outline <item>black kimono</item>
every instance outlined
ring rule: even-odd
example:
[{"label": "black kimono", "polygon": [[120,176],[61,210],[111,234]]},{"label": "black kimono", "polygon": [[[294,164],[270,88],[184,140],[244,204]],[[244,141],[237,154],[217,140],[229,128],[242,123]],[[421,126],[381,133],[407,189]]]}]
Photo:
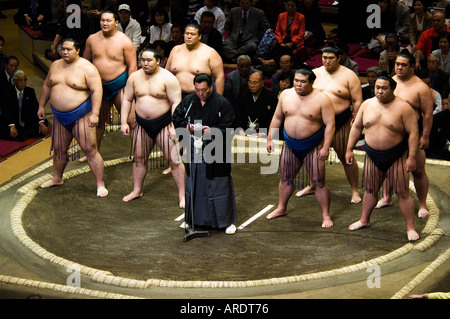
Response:
[{"label": "black kimono", "polygon": [[[195,154],[193,138],[191,135],[189,144],[191,164],[186,162],[186,191],[185,220],[187,224],[192,225],[191,198],[191,189],[193,188],[194,225],[215,228],[225,228],[236,222],[237,216],[233,181],[231,175],[231,144],[233,136],[233,129],[234,113],[231,105],[228,100],[214,91],[203,107],[195,93],[187,95],[177,107],[172,116],[173,123],[176,129],[185,129],[188,123],[193,124],[200,121],[203,126],[209,126],[212,130],[211,139],[203,138],[202,155],[201,161],[194,159]],[[208,144],[213,143],[215,138],[214,133],[221,133],[223,142],[218,145],[222,149],[208,148]],[[223,158],[209,162],[206,149],[215,155],[218,150]]]}]

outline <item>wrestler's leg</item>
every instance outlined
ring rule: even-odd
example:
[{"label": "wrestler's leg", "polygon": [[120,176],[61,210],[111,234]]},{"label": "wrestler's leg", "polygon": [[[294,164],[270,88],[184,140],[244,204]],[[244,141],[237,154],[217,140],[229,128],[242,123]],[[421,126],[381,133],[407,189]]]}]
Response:
[{"label": "wrestler's leg", "polygon": [[[112,101],[109,101],[105,99],[102,99],[101,108],[100,107],[99,118],[99,122],[97,127],[96,128],[96,141],[97,149],[99,152],[100,148],[101,142],[104,135],[106,124],[108,122],[112,105]],[[88,160],[86,155],[79,159],[80,162],[84,162]]]},{"label": "wrestler's leg", "polygon": [[41,188],[47,188],[53,186],[59,186],[63,184],[63,174],[68,162],[68,156],[67,152],[69,148],[73,138],[72,133],[64,128],[57,120],[54,116],[53,123],[53,149],[54,153],[53,156],[53,175],[51,179],[41,184]]},{"label": "wrestler's leg", "polygon": [[312,182],[315,186],[315,195],[321,208],[323,220],[321,227],[328,228],[333,226],[333,222],[330,215],[330,191],[325,179],[325,161],[318,159],[318,149],[316,146],[307,156],[305,160],[305,166],[307,170]]},{"label": "wrestler's leg", "polygon": [[420,218],[424,218],[428,217],[429,213],[426,204],[426,200],[428,192],[429,184],[429,180],[425,170],[426,155],[424,150],[419,150],[416,156],[416,170],[412,172],[414,183],[415,188],[418,199],[418,205],[419,211],[418,215]]},{"label": "wrestler's leg", "polygon": [[406,160],[406,152],[401,160],[397,160],[389,170],[387,174],[395,174],[394,177],[396,180],[394,190],[398,197],[399,203],[399,207],[406,222],[407,228],[407,236],[410,241],[414,241],[419,239],[419,236],[415,230],[414,223],[414,210],[415,208],[414,201],[409,192],[409,174],[404,168],[404,164]]},{"label": "wrestler's leg", "polygon": [[352,194],[351,203],[361,203],[361,198],[359,194],[358,181],[359,170],[356,160],[350,165],[346,164],[345,155],[346,150],[348,142],[348,138],[350,130],[350,122],[348,122],[335,132],[335,136],[332,143],[332,146],[336,152],[337,155],[342,164],[343,164],[345,173],[348,181],[351,187]]},{"label": "wrestler's leg", "polygon": [[362,202],[362,214],[360,220],[354,223],[349,226],[349,230],[358,230],[358,229],[370,227],[370,218],[371,214],[375,207],[377,203],[378,196],[378,192],[385,178],[385,174],[381,171],[380,171],[369,157],[366,157],[366,162],[364,168],[365,191]]},{"label": "wrestler's leg", "polygon": [[133,166],[133,191],[123,198],[123,202],[128,202],[134,199],[139,198],[143,196],[143,192],[142,192],[144,180],[147,173],[148,167],[148,158],[152,149],[154,145],[153,141],[144,130],[142,127],[138,126],[134,132],[135,146]]},{"label": "wrestler's leg", "polygon": [[169,138],[169,127],[173,126],[171,124],[160,131],[157,137],[157,143],[163,152],[164,156],[169,162],[170,167],[172,171],[172,175],[178,189],[179,203],[179,208],[185,208],[185,168],[181,158],[178,160],[171,155],[180,152],[175,152],[174,147],[177,148],[178,146],[173,139]]},{"label": "wrestler's leg", "polygon": [[379,208],[389,207],[393,205],[392,198],[392,190],[387,180],[384,181],[382,189],[383,191],[382,198],[378,201],[376,206],[375,209],[381,209]]},{"label": "wrestler's leg", "polygon": [[105,187],[104,178],[104,164],[103,159],[98,150],[96,142],[96,128],[89,126],[89,117],[91,113],[89,113],[83,118],[79,119],[76,124],[72,130],[73,135],[86,155],[88,164],[96,180],[97,188],[97,196],[101,197],[105,197],[109,194]]},{"label": "wrestler's leg", "polygon": [[287,214],[287,207],[288,201],[293,192],[293,183],[295,176],[298,172],[303,164],[292,152],[288,147],[283,147],[283,149],[280,161],[281,180],[280,180],[278,188],[279,196],[279,200],[278,207],[272,212],[265,217],[268,219],[272,219],[283,216]]}]

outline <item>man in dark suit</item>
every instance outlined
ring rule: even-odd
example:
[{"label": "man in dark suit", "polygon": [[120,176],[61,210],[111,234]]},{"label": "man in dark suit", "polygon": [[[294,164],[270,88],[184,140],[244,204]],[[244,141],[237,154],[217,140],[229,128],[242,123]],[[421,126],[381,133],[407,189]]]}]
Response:
[{"label": "man in dark suit", "polygon": [[12,80],[12,76],[17,69],[20,62],[19,61],[17,57],[13,56],[10,56],[5,59],[5,63],[1,66],[0,73],[0,91],[2,91],[12,86],[13,85]]},{"label": "man in dark suit", "polygon": [[264,74],[258,70],[250,74],[248,84],[249,90],[239,97],[236,113],[236,117],[235,121],[236,125],[236,130],[240,128],[239,135],[256,134],[259,136],[266,136],[276,108],[278,100],[271,92],[264,87]]},{"label": "man in dark suit", "polygon": [[430,54],[427,59],[427,64],[429,73],[430,81],[430,87],[440,93],[441,98],[448,97],[449,93],[449,74],[443,71],[439,68],[440,64],[439,57]]},{"label": "man in dark suit", "polygon": [[213,27],[215,19],[215,14],[209,11],[204,11],[201,16],[200,21],[200,25],[202,29],[202,33],[201,42],[202,42],[215,49],[219,55],[222,55],[223,49],[223,42],[221,33],[217,29]]},{"label": "man in dark suit", "polygon": [[51,2],[44,0],[23,0],[19,2],[19,9],[14,18],[15,23],[19,25],[33,26],[34,27],[39,25],[43,23],[50,22],[52,19]]},{"label": "man in dark suit", "polygon": [[224,60],[236,63],[237,56],[244,54],[253,57],[259,43],[266,30],[271,27],[266,18],[264,11],[251,6],[251,0],[240,0],[240,6],[232,8],[226,21],[224,28],[229,37],[224,42],[224,47],[223,56]]},{"label": "man in dark suit", "polygon": [[37,113],[39,106],[34,89],[26,86],[27,80],[25,71],[19,70],[13,74],[13,85],[2,92],[0,103],[1,112],[0,125],[0,138],[12,140],[22,140],[46,134],[48,129],[46,120],[39,120]]}]

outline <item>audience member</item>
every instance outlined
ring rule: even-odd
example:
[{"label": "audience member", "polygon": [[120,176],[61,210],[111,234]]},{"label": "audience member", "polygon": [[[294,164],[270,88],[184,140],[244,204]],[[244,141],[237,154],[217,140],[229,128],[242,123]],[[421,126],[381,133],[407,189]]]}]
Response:
[{"label": "audience member", "polygon": [[188,1],[184,1],[185,5],[185,10],[182,12],[185,12],[185,24],[187,24],[195,21],[194,17],[198,10],[204,5],[204,1],[202,0],[186,0]]},{"label": "audience member", "polygon": [[[400,53],[400,41],[399,36],[395,33],[391,33],[387,34],[384,40],[385,44],[385,48],[388,45],[393,44],[398,45],[399,49],[398,53]],[[386,60],[387,58],[386,50],[384,50],[380,53],[379,60]]]},{"label": "audience member", "polygon": [[223,51],[223,42],[222,35],[214,26],[214,22],[215,18],[214,13],[208,11],[204,11],[201,16],[200,21],[200,26],[202,29],[202,33],[201,42],[204,43],[213,48],[221,55]]},{"label": "audience member", "polygon": [[304,38],[305,44],[308,48],[312,49],[316,49],[322,47],[324,42],[326,38],[326,34],[322,24],[321,10],[318,4],[318,0],[304,0],[299,3],[299,7],[298,11],[304,15],[305,19],[305,34]]},{"label": "audience member", "polygon": [[427,61],[427,67],[430,77],[430,87],[435,90],[439,92],[443,96],[448,96],[449,92],[449,74],[443,71],[439,67],[439,58],[433,55],[429,55]]},{"label": "audience member", "polygon": [[127,4],[121,4],[118,8],[119,23],[117,26],[118,30],[125,33],[132,41],[137,51],[140,47],[141,43],[141,35],[142,33],[141,26],[138,21],[131,17],[131,7]]},{"label": "audience member", "polygon": [[429,147],[426,151],[426,157],[443,159],[449,161],[450,159],[450,152],[448,144],[450,140],[450,118],[449,97],[443,97],[442,104],[442,110],[433,114],[433,121],[432,128],[430,134],[430,140]]},{"label": "audience member", "polygon": [[163,68],[164,69],[168,59],[167,50],[167,43],[163,40],[155,40],[157,41],[153,42],[152,47],[158,52],[160,56],[159,61],[159,66]]},{"label": "audience member", "polygon": [[240,6],[232,8],[225,24],[225,30],[229,37],[224,42],[224,47],[223,56],[224,60],[235,63],[238,56],[245,54],[252,57],[256,51],[259,42],[265,32],[270,26],[263,11],[257,8],[251,6],[251,0],[240,0]]},{"label": "audience member", "polygon": [[371,52],[373,57],[378,59],[380,54],[385,48],[385,36],[390,33],[396,33],[396,21],[395,12],[392,11],[390,5],[390,0],[379,0],[378,5],[380,9],[380,27],[374,28],[372,30],[372,38],[368,44],[368,48]]},{"label": "audience member", "polygon": [[339,59],[339,63],[344,66],[353,71],[358,77],[359,75],[359,64],[353,60],[348,56],[349,51],[349,47],[348,44],[344,43],[339,43],[338,46],[342,51],[342,53]]},{"label": "audience member", "polygon": [[400,50],[400,46],[399,45],[394,43],[391,43],[386,46],[386,58],[382,59],[380,54],[379,64],[378,62],[378,64],[380,71],[384,71],[388,73],[391,77],[395,75],[395,61],[396,57]]},{"label": "audience member", "polygon": [[295,72],[293,73],[282,73],[278,78],[278,84],[277,84],[279,89],[277,94],[274,93],[276,92],[272,92],[274,96],[278,99],[282,91],[286,90],[284,89],[292,88],[295,74]]},{"label": "audience member", "polygon": [[257,0],[254,4],[255,8],[261,9],[264,12],[267,19],[272,29],[275,30],[279,15],[280,14],[285,11],[285,0]]},{"label": "audience member", "polygon": [[185,43],[184,42],[184,33],[183,28],[181,24],[176,23],[172,25],[171,30],[171,39],[167,44],[167,56],[169,56],[171,51],[172,50],[174,46]]},{"label": "audience member", "polygon": [[237,107],[236,120],[236,128],[240,128],[239,135],[249,135],[264,136],[267,134],[277,103],[277,98],[268,90],[264,87],[264,74],[260,71],[256,71],[250,74],[248,84],[249,90],[247,91],[239,98]]},{"label": "audience member", "polygon": [[450,33],[446,32],[443,32],[438,35],[439,45],[439,49],[432,51],[431,55],[437,56],[439,59],[439,67],[440,69],[448,74],[450,74],[450,53],[449,55],[450,47]]},{"label": "audience member", "polygon": [[52,18],[51,5],[50,1],[38,0],[25,0],[19,1],[19,5],[18,12],[14,16],[14,22],[19,25],[24,26],[28,26],[36,28],[47,22],[51,22]]},{"label": "audience member", "polygon": [[157,7],[162,7],[167,13],[169,17],[169,22],[173,24],[177,24],[181,25],[181,29],[183,29],[185,24],[186,24],[185,17],[183,12],[185,12],[182,7],[178,5],[174,5],[171,0],[158,0],[157,5]]},{"label": "audience member", "polygon": [[[218,0],[205,0],[204,2],[205,6],[199,9],[195,15],[194,20],[198,22],[197,23],[201,24],[201,18],[203,13],[207,11],[213,13],[214,17],[215,17],[213,27],[219,31],[223,38],[225,22],[226,18],[224,13],[220,7],[218,5]],[[205,34],[205,32],[203,29],[203,34]]]},{"label": "audience member", "polygon": [[239,98],[244,92],[248,90],[248,82],[250,73],[253,73],[257,69],[253,69],[251,63],[251,58],[247,55],[240,55],[237,60],[237,70],[232,71],[228,74],[226,79],[224,91],[224,95],[229,101],[232,106],[236,115],[237,109],[237,102]]},{"label": "audience member", "polygon": [[381,75],[381,72],[379,68],[375,66],[371,67],[369,67],[366,72],[367,76],[367,85],[363,86],[362,87],[362,96],[363,100],[366,100],[375,96],[374,87],[375,89],[375,82],[377,78]]},{"label": "audience member", "polygon": [[422,32],[432,27],[432,16],[430,12],[428,12],[425,6],[424,0],[413,0],[413,6],[414,12],[410,14],[409,37],[410,44],[412,45],[413,51],[415,51],[415,47],[420,36]]},{"label": "audience member", "polygon": [[[81,27],[77,28],[71,27],[66,23],[68,18],[75,12],[74,8],[71,12],[67,12],[60,24],[55,36],[53,42],[51,46],[51,57],[53,61],[61,57],[61,41],[65,38],[71,38],[76,39],[80,44],[80,54],[83,54],[86,41],[90,34],[89,31],[89,20],[87,14],[83,12],[80,12],[79,20]],[[77,5],[81,7],[81,0],[68,0],[67,3],[69,5],[73,4]]]},{"label": "audience member", "polygon": [[434,11],[432,19],[433,27],[422,32],[419,38],[416,46],[415,59],[415,66],[416,70],[424,67],[429,54],[434,50],[438,49],[438,44],[436,40],[437,37],[440,32],[446,32],[450,33],[450,28],[447,28],[445,24],[445,13],[438,11]]},{"label": "audience member", "polygon": [[152,12],[152,17],[150,23],[151,24],[148,31],[149,43],[151,44],[157,40],[163,40],[168,43],[171,39],[171,28],[172,24],[169,22],[169,18],[167,12],[162,8],[157,8]]},{"label": "audience member", "polygon": [[401,44],[409,44],[410,42],[409,34],[410,16],[410,9],[406,5],[402,3],[397,0],[390,0],[390,8],[395,15],[395,31],[399,36]]},{"label": "audience member", "polygon": [[425,70],[420,70],[417,74],[418,77],[429,86],[432,94],[433,102],[434,100],[433,111],[433,115],[438,112],[442,111],[442,97],[440,93],[431,87],[431,78],[430,73],[429,71],[424,69]]},{"label": "audience member", "polygon": [[25,72],[21,70],[16,70],[13,75],[13,86],[3,90],[1,94],[2,98],[0,103],[1,105],[1,117],[0,138],[12,140],[22,140],[47,134],[48,122],[45,120],[40,120],[37,114],[39,106],[35,91],[33,88],[27,86],[27,76]]},{"label": "audience member", "polygon": [[15,56],[10,56],[8,57],[7,57],[3,66],[0,70],[0,90],[2,90],[8,88],[8,87],[13,85],[12,78],[13,73],[18,69],[19,63],[19,59]]},{"label": "audience member", "polygon": [[307,60],[305,53],[304,43],[305,25],[305,18],[301,13],[297,12],[298,6],[298,1],[294,0],[285,1],[286,10],[279,15],[275,31],[275,35],[277,42],[273,55],[277,62],[281,56],[285,54],[290,54],[296,63],[300,64]]},{"label": "audience member", "polygon": [[5,41],[4,37],[0,35],[0,68],[3,68],[4,63],[6,62],[7,56],[4,52],[4,49]]},{"label": "audience member", "polygon": [[147,0],[132,0],[126,2],[130,4],[131,10],[131,16],[138,22],[141,27],[141,33],[144,32],[146,27],[148,23],[147,21],[149,18],[149,9]]},{"label": "audience member", "polygon": [[278,95],[280,89],[278,85],[280,76],[284,74],[294,75],[295,72],[294,67],[294,62],[292,58],[293,57],[288,54],[284,54],[279,58],[280,71],[279,71],[272,75],[271,88],[272,91],[275,96],[279,96]]}]

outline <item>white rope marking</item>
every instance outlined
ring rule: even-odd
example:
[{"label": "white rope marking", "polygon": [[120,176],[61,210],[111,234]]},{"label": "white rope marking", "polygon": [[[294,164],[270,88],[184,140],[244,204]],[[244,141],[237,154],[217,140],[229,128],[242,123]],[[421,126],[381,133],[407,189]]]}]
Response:
[{"label": "white rope marking", "polygon": [[173,220],[176,221],[180,221],[185,218],[184,217],[185,214],[184,213],[182,214],[175,219]]},{"label": "white rope marking", "polygon": [[238,229],[242,229],[255,220],[272,208],[274,205],[271,204],[265,207],[265,208],[249,219],[240,226],[239,225]]}]

